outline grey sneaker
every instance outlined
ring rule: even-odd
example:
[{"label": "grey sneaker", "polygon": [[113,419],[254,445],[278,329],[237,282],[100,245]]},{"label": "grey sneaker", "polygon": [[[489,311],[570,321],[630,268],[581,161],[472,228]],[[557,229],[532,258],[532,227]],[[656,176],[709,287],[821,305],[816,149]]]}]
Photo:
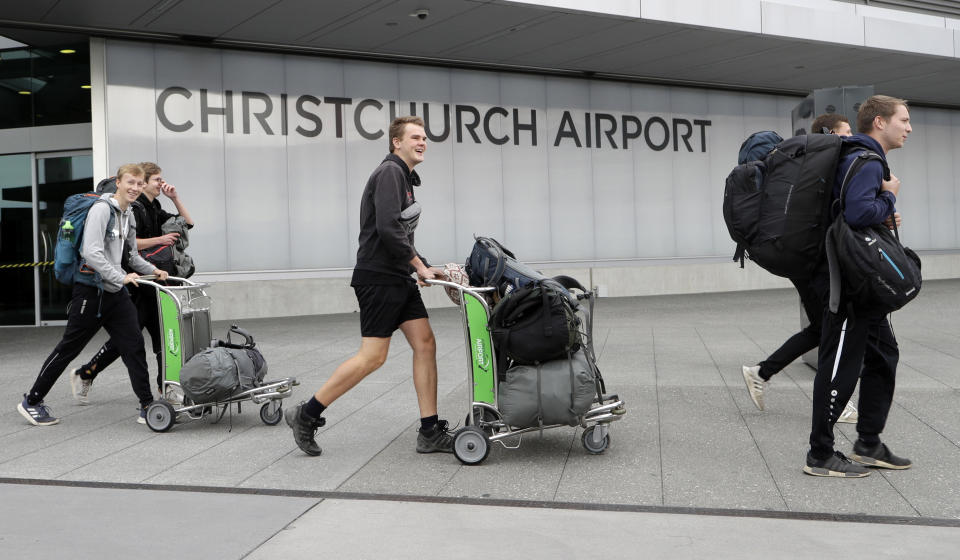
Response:
[{"label": "grey sneaker", "polygon": [[323,451],[316,442],[315,439],[316,430],[325,425],[325,418],[322,417],[315,419],[310,418],[301,412],[303,405],[302,401],[300,404],[290,409],[286,410],[284,417],[287,424],[293,431],[294,439],[300,449],[305,453],[312,456],[319,456]]},{"label": "grey sneaker", "polygon": [[70,381],[72,393],[75,400],[77,400],[79,405],[87,405],[89,402],[88,396],[89,392],[92,387],[93,379],[81,379],[80,374],[81,368],[74,368],[70,373]]},{"label": "grey sneaker", "polygon": [[54,417],[48,407],[41,402],[35,405],[29,405],[26,394],[24,399],[17,407],[18,412],[29,422],[33,425],[38,426],[44,426],[53,425],[59,423],[59,418]]},{"label": "grey sneaker", "polygon": [[834,454],[825,460],[821,460],[815,459],[809,451],[806,458],[806,464],[803,468],[804,473],[814,476],[828,477],[859,478],[865,477],[870,475],[870,471],[863,466],[852,462],[839,451],[835,451]]},{"label": "grey sneaker", "polygon": [[150,405],[146,405],[140,406],[139,415],[136,421],[139,424],[146,424],[147,410]]},{"label": "grey sneaker", "polygon": [[437,425],[432,431],[425,433],[422,431],[418,430],[417,444],[416,449],[416,453],[429,453],[438,452],[453,453],[453,437],[449,431],[447,420],[440,420]]},{"label": "grey sneaker", "polygon": [[851,458],[858,463],[872,467],[901,470],[911,468],[912,462],[908,459],[894,455],[885,444],[879,443],[873,447],[869,447],[858,439],[855,443],[851,454]]},{"label": "grey sneaker", "polygon": [[763,378],[759,376],[760,366],[742,366],[742,373],[749,395],[757,408],[762,411],[764,407],[763,393],[767,382]]},{"label": "grey sneaker", "polygon": [[858,420],[858,412],[854,405],[849,401],[848,401],[843,411],[836,422],[841,423],[845,423],[856,424]]}]

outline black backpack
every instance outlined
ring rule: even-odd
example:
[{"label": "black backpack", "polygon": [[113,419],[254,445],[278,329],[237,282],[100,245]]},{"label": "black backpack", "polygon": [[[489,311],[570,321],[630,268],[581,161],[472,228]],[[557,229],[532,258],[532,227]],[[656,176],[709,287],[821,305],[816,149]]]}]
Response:
[{"label": "black backpack", "polygon": [[94,192],[98,194],[115,193],[117,190],[116,177],[109,177],[101,180],[94,188]]},{"label": "black backpack", "polygon": [[895,222],[893,232],[881,223],[862,228],[852,228],[844,219],[846,188],[850,178],[869,160],[877,160],[884,164],[884,177],[889,179],[889,170],[881,157],[864,149],[853,162],[844,177],[839,200],[839,213],[828,230],[826,238],[826,250],[830,274],[830,311],[836,313],[839,308],[841,289],[846,300],[855,306],[879,313],[885,314],[898,310],[918,296],[922,284],[921,262],[916,253],[901,244]]},{"label": "black backpack", "polygon": [[567,357],[581,347],[580,320],[576,313],[577,300],[553,278],[535,281],[509,292],[494,308],[489,321],[493,342],[502,366],[506,358],[517,364],[536,364]]},{"label": "black backpack", "polygon": [[829,226],[829,207],[837,165],[844,150],[841,138],[835,135],[815,134],[796,136],[779,143],[762,161],[747,162],[737,166],[727,177],[723,205],[724,217],[731,237],[738,245],[733,259],[742,263],[745,255],[772,274],[788,278],[806,278],[812,274],[822,254],[826,230]]}]

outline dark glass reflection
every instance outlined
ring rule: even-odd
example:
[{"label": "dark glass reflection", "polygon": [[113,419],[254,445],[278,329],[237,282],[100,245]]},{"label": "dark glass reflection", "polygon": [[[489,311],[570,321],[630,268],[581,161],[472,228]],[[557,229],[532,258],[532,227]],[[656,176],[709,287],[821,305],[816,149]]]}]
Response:
[{"label": "dark glass reflection", "polygon": [[54,125],[91,122],[90,89],[82,87],[90,85],[89,48],[87,43],[73,43],[55,46],[28,47],[0,50],[0,128]]}]

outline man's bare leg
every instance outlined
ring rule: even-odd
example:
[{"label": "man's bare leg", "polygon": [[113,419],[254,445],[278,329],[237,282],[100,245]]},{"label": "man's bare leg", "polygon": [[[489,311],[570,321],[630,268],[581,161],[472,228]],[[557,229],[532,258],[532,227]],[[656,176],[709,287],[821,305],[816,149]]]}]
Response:
[{"label": "man's bare leg", "polygon": [[325,421],[319,414],[334,401],[352,388],[368,375],[380,367],[387,357],[391,338],[363,337],[360,350],[353,356],[338,366],[332,375],[314,395],[315,402],[303,403],[288,410],[285,414],[285,420],[293,431],[294,439],[300,449],[309,455],[316,456],[321,454],[321,449],[315,441],[316,430],[324,425]]},{"label": "man's bare leg", "polygon": [[429,417],[437,414],[437,380],[436,341],[431,327],[427,318],[406,321],[398,327],[406,338],[413,352],[413,382],[417,395],[421,418]]},{"label": "man's bare leg", "polygon": [[326,407],[330,406],[333,402],[355,386],[368,375],[381,367],[387,358],[391,338],[363,337],[360,350],[353,356],[338,366],[331,376],[315,394],[315,398]]},{"label": "man's bare leg", "polygon": [[434,335],[427,318],[405,321],[399,327],[405,336],[413,351],[413,379],[421,415],[421,425],[418,436],[416,449],[418,453],[453,452],[453,439],[446,428],[446,423],[439,421],[437,413],[437,381],[436,344]]}]

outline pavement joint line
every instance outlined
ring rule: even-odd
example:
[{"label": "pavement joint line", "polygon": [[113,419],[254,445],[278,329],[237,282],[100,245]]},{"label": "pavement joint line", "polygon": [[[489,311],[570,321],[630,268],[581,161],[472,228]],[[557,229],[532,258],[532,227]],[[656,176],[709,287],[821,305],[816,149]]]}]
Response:
[{"label": "pavement joint line", "polygon": [[612,504],[495,498],[451,497],[358,492],[244,488],[232,487],[128,483],[88,481],[69,481],[45,479],[29,479],[0,477],[0,484],[120,490],[141,490],[297,498],[324,500],[343,500],[404,502],[443,505],[462,505],[624,513],[640,513],[709,516],[807,521],[821,521],[910,526],[943,527],[960,527],[960,519],[924,517],[886,516],[862,514],[720,508],[703,508],[684,506],[669,506],[630,504]]},{"label": "pavement joint line", "polygon": [[656,336],[654,328],[651,326],[650,330],[654,377],[654,386],[656,413],[658,436],[657,440],[658,448],[660,491],[660,505],[663,506],[665,502],[664,474],[663,457],[663,439],[660,396],[659,393],[659,372],[656,347]]},{"label": "pavement joint line", "polygon": [[721,367],[706,341],[705,341],[699,328],[694,328],[695,331],[700,339],[702,345],[713,363],[730,399],[736,409],[742,425],[745,427],[761,459],[770,479],[777,491],[779,497],[785,508],[790,508],[780,486],[777,482],[769,463],[760,446],[749,424],[744,416],[743,409],[734,396],[733,391],[723,374]]}]

